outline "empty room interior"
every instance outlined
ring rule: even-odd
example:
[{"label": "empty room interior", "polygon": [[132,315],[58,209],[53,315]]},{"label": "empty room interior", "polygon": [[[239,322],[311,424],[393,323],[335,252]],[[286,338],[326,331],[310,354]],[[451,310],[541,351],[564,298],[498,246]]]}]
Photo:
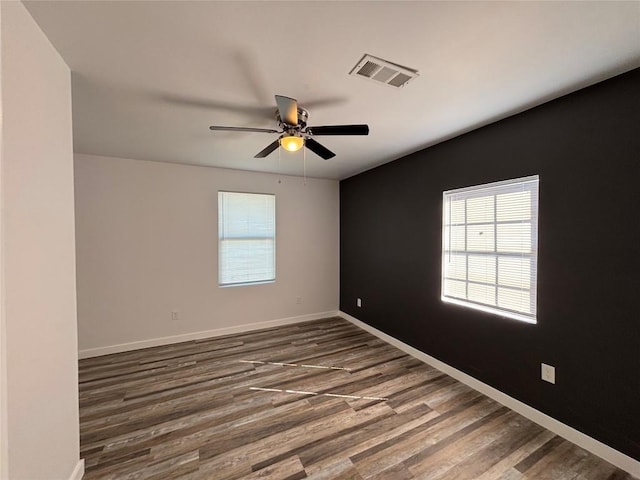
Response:
[{"label": "empty room interior", "polygon": [[0,0],[0,479],[5,480],[315,479],[372,480],[640,480],[640,246],[640,1],[57,1]]}]

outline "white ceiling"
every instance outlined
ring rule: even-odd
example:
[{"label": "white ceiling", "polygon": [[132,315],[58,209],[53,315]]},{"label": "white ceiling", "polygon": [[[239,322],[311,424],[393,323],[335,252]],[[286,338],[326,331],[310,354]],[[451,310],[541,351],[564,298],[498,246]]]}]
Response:
[{"label": "white ceiling", "polygon": [[[73,72],[74,149],[80,153],[303,175],[303,153],[275,152],[263,160],[252,156],[278,137],[274,134],[209,131],[209,124],[276,128],[274,93],[292,97],[310,110],[309,125],[369,123],[369,137],[315,137],[337,155],[326,162],[309,151],[306,156],[307,176],[341,179],[628,70],[640,66],[640,2],[517,2],[325,1],[321,2],[169,1],[38,1],[24,3]],[[365,52],[419,70],[422,75],[400,90],[347,75]]]}]

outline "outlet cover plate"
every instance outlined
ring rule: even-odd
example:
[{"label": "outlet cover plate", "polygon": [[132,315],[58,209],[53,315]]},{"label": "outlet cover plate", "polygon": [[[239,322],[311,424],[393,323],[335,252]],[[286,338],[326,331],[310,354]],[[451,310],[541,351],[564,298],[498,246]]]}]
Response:
[{"label": "outlet cover plate", "polygon": [[541,379],[550,383],[555,384],[555,367],[544,363],[541,363]]}]

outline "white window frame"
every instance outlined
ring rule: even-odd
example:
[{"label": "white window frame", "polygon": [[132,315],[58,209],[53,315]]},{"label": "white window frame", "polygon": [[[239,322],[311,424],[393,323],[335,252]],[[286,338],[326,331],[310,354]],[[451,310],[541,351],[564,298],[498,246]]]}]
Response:
[{"label": "white window frame", "polygon": [[[218,282],[220,287],[228,287],[274,283],[276,278],[276,198],[274,194],[225,191],[218,191]],[[252,209],[234,213],[243,216],[239,219],[233,220],[227,217],[234,214],[229,206],[228,202],[233,199],[240,200],[242,196],[263,197],[264,204],[260,206],[263,211]],[[256,246],[257,250],[251,247],[251,242],[263,243],[262,247],[264,251],[260,253],[260,245]],[[245,246],[237,245],[233,254],[231,249],[234,242],[243,242]],[[246,267],[253,262],[258,263],[253,270]],[[252,221],[256,223],[250,225]]]},{"label": "white window frame", "polygon": [[[537,264],[539,175],[526,177],[447,191],[443,192],[443,209],[441,295],[442,301],[530,323],[537,324]],[[530,220],[499,220],[497,210],[498,196],[523,191],[530,191]],[[527,235],[509,237],[509,241],[521,241],[523,245],[530,245],[530,249],[522,249],[518,251],[497,250],[500,239],[499,226],[516,225],[516,231],[518,223],[523,226],[522,231],[526,233],[528,224],[530,228]],[[522,268],[515,277],[511,276],[510,280],[520,281],[529,287],[506,286],[500,283],[507,277],[500,278],[500,258],[520,259],[522,265],[528,265],[530,268]],[[468,220],[468,200],[486,199],[487,204],[491,205],[490,197],[493,197],[493,220],[474,222]],[[495,265],[495,274],[493,280],[478,281],[470,280],[470,257],[476,261],[480,258],[487,258],[487,265]],[[476,229],[480,235],[485,231],[488,235],[487,245],[493,245],[484,250],[469,245],[473,239],[471,236]],[[496,296],[492,303],[470,299],[470,285],[485,292],[485,298],[491,298],[491,288]],[[507,308],[503,306],[508,303],[505,299],[501,307],[500,294],[505,298],[510,294],[517,295],[522,291],[519,308]],[[458,202],[463,201],[463,221],[452,220],[453,201]],[[464,228],[463,235],[458,234],[457,241],[453,239],[452,228]],[[513,207],[523,212],[523,204],[514,202]],[[452,256],[459,262],[454,269]],[[514,270],[508,272],[513,275]]]}]

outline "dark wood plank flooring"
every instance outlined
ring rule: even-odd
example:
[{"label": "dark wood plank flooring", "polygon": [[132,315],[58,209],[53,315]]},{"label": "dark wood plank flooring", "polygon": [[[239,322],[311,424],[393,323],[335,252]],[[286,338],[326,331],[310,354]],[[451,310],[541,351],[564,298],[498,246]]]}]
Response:
[{"label": "dark wood plank flooring", "polygon": [[633,477],[431,367],[424,364],[338,317],[283,327],[80,360],[81,455],[85,460],[85,479],[185,480],[210,479],[323,479],[540,480],[625,480]]}]

